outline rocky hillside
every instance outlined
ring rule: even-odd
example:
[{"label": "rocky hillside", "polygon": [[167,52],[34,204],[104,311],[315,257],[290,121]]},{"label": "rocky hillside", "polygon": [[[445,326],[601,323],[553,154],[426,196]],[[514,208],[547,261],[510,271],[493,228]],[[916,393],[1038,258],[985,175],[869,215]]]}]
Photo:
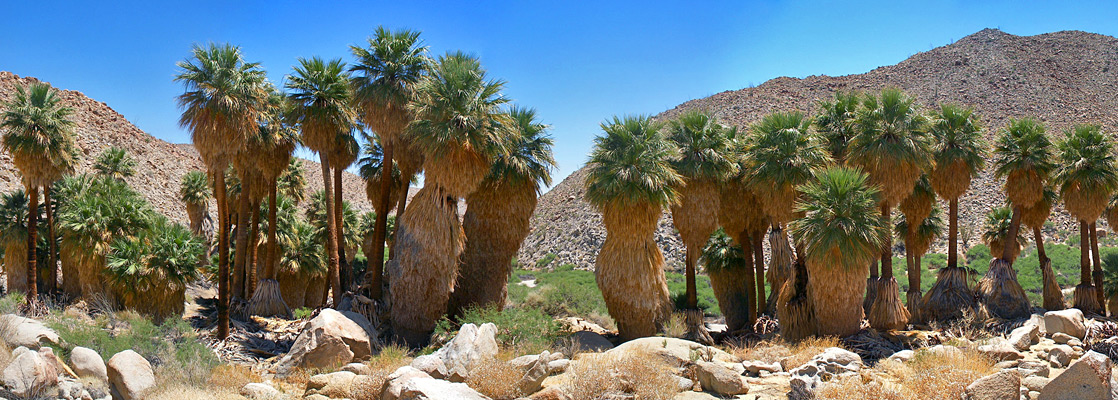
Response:
[{"label": "rocky hillside", "polygon": [[[988,28],[949,45],[915,55],[895,65],[878,68],[863,74],[836,77],[812,76],[802,79],[784,77],[773,79],[757,87],[723,92],[709,97],[690,101],[659,114],[657,118],[670,118],[688,109],[712,110],[724,123],[745,127],[771,112],[785,110],[815,111],[818,101],[831,98],[836,90],[874,92],[889,86],[896,86],[915,96],[922,107],[928,109],[950,102],[975,107],[985,122],[987,137],[993,137],[1009,118],[1030,116],[1043,120],[1055,135],[1077,123],[1098,123],[1112,135],[1118,131],[1118,38],[1077,31],[1067,31],[1031,36],[1016,36]],[[598,212],[583,200],[583,185],[586,172],[584,168],[572,174],[542,197],[532,224],[533,229],[519,255],[521,262],[530,265],[548,253],[556,253],[560,263],[572,263],[584,268],[591,268],[605,235]],[[979,229],[986,212],[1004,202],[1001,186],[987,171],[973,183],[972,190],[961,200],[961,222],[965,229]],[[677,235],[672,228],[670,216],[666,212],[656,236],[671,267],[680,267],[684,255]],[[1065,231],[1074,231],[1071,218],[1061,209],[1054,214],[1054,228],[1047,233],[1062,241]]]},{"label": "rocky hillside", "polygon": [[[114,146],[126,149],[137,162],[135,175],[127,179],[128,183],[140,192],[161,213],[176,221],[186,223],[186,212],[178,198],[181,176],[191,170],[204,168],[198,155],[191,144],[172,144],[156,138],[133,125],[123,116],[104,103],[90,98],[79,92],[70,90],[60,90],[60,96],[64,104],[74,110],[73,117],[81,159],[78,173],[89,172],[98,154],[108,147]],[[347,173],[344,178],[344,197],[362,211],[372,209],[366,198],[363,181],[357,176]],[[0,151],[0,193],[22,188],[19,173],[15,169],[8,154]],[[30,84],[38,79],[0,71],[0,102],[10,101],[13,97],[17,86]],[[322,185],[319,163],[302,160],[308,184],[308,191],[321,190]]]}]

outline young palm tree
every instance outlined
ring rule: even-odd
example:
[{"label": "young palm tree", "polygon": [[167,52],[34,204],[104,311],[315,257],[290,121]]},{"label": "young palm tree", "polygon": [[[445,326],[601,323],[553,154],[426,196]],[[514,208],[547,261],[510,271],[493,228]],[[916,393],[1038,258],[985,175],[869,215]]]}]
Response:
[{"label": "young palm tree", "polygon": [[224,172],[233,157],[245,144],[248,139],[256,130],[264,94],[263,85],[265,74],[258,64],[245,62],[239,47],[213,44],[206,47],[193,46],[191,58],[178,63],[179,72],[174,80],[184,84],[186,92],[177,98],[179,107],[183,109],[180,125],[190,130],[193,143],[214,182],[218,214],[218,328],[217,337],[222,340],[227,337],[229,329],[228,309],[229,301],[229,229],[225,177]]},{"label": "young palm tree", "polygon": [[[1102,272],[1098,254],[1093,245],[1097,240],[1093,231],[1095,222],[1105,210],[1113,193],[1118,186],[1118,170],[1111,141],[1102,133],[1099,125],[1078,125],[1065,132],[1065,138],[1058,144],[1059,156],[1054,178],[1058,185],[1067,210],[1080,221],[1081,239],[1081,281],[1075,290],[1075,307],[1087,312],[1105,313],[1101,289]],[[1094,285],[1091,281],[1091,261],[1090,253],[1094,253]]]},{"label": "young palm tree", "polygon": [[26,192],[22,190],[17,190],[0,195],[0,243],[3,247],[3,257],[4,271],[7,277],[6,293],[19,292],[27,293],[27,258],[29,254],[27,250],[27,205],[28,201]]},{"label": "young palm tree", "polygon": [[124,307],[152,316],[158,324],[168,318],[180,317],[184,311],[186,285],[199,277],[197,261],[204,251],[204,244],[185,227],[170,222],[161,216],[157,216],[152,226],[132,236],[118,238],[112,243],[111,250],[107,256],[106,281],[116,294],[118,302]]},{"label": "young palm tree", "polygon": [[816,179],[803,186],[803,197],[796,210],[805,216],[791,223],[791,231],[797,242],[804,250],[810,277],[809,284],[815,314],[822,317],[815,320],[815,330],[819,335],[848,336],[858,331],[863,317],[862,298],[864,294],[869,263],[888,239],[888,229],[878,210],[878,189],[870,184],[866,174],[850,167],[830,167],[818,173]]},{"label": "young palm tree", "polygon": [[679,203],[671,206],[673,222],[686,248],[685,264],[687,323],[689,337],[711,341],[702,321],[703,313],[698,308],[695,277],[698,260],[704,246],[718,227],[718,214],[720,210],[720,199],[719,184],[735,174],[737,165],[731,157],[729,141],[722,126],[708,113],[692,110],[669,122],[666,129],[668,137],[680,149],[680,157],[671,164],[683,178],[683,185],[676,189],[679,195]]},{"label": "young palm tree", "polygon": [[458,52],[445,54],[431,69],[429,77],[417,84],[409,110],[415,119],[408,126],[407,136],[426,157],[424,164],[425,176],[424,186],[398,219],[400,227],[395,245],[399,271],[393,274],[389,294],[393,307],[392,320],[397,337],[410,345],[420,345],[426,342],[438,319],[445,313],[454,279],[457,274],[457,262],[464,245],[464,236],[457,212],[457,200],[474,192],[489,173],[494,159],[504,154],[504,147],[510,140],[508,116],[499,109],[509,100],[500,93],[505,82],[489,79],[477,58]]},{"label": "young palm tree", "polygon": [[[299,58],[300,65],[295,67],[293,74],[288,76],[286,87],[290,92],[289,98],[293,105],[292,116],[297,122],[302,134],[302,143],[311,150],[319,153],[325,193],[327,220],[334,221],[335,215],[331,170],[333,166],[331,156],[338,145],[338,133],[350,131],[356,115],[350,104],[353,94],[349,85],[349,75],[345,69],[345,64],[339,59],[324,61],[316,56],[310,59]],[[328,280],[334,295],[334,306],[340,301],[343,290],[341,284],[339,267],[338,236],[334,224],[328,224],[326,231],[326,251],[328,263]]]},{"label": "young palm tree", "polygon": [[[799,112],[778,112],[766,116],[751,129],[753,133],[745,154],[749,164],[746,174],[750,177],[752,189],[765,213],[778,228],[795,218],[794,203],[799,196],[799,187],[810,180],[814,171],[830,163],[831,159],[825,148],[809,131],[811,121]],[[789,278],[784,282],[770,282],[777,299],[777,313],[786,335],[797,336],[810,336],[814,328],[811,301],[807,289],[808,279],[803,250],[799,250]],[[773,261],[769,269],[772,276],[780,275],[773,272],[777,266],[786,265],[787,258],[783,257],[777,262],[778,251],[774,250]],[[784,232],[778,229],[772,232],[786,241]]]},{"label": "young palm tree", "polygon": [[[333,198],[335,210],[342,210],[343,202],[343,184],[342,177],[345,170],[357,160],[360,152],[360,147],[352,133],[352,129],[338,134],[335,147],[331,155],[334,171],[334,194]],[[351,291],[352,278],[352,266],[349,258],[356,255],[356,247],[347,246],[347,242],[343,240],[347,235],[344,222],[343,213],[335,211],[334,223],[336,234],[339,239],[338,245],[339,257],[339,277],[344,291]],[[351,237],[354,232],[350,232]]]},{"label": "young palm tree", "polygon": [[[756,304],[753,300],[753,283],[747,279],[753,277],[752,255],[745,252],[739,243],[719,229],[712,236],[703,251],[701,259],[711,280],[711,286],[723,314],[726,318],[727,332],[734,332],[751,328],[756,318]],[[742,310],[746,310],[743,316]],[[749,246],[748,241],[745,246]]]},{"label": "young palm tree", "polygon": [[935,205],[936,195],[926,175],[922,175],[914,186],[913,192],[900,203],[898,207],[906,224],[906,227],[911,227],[914,231],[898,233],[896,238],[905,242],[907,275],[909,282],[909,288],[906,294],[906,304],[911,316],[915,319],[919,315],[921,295],[921,267],[915,257],[915,253],[911,252],[912,242],[916,233],[915,229],[921,226],[926,218],[930,216]]},{"label": "young palm tree", "polygon": [[[360,231],[363,235],[361,249],[367,260],[366,274],[372,274],[372,261],[378,253],[383,262],[385,252],[382,248],[379,253],[374,248],[374,239],[376,228],[376,216],[398,210],[396,202],[389,202],[387,210],[381,209],[379,202],[381,198],[380,189],[380,179],[383,162],[383,150],[376,136],[364,135],[365,143],[362,149],[362,157],[358,160],[359,174],[366,183],[366,196],[374,206],[374,211],[365,215],[373,218],[367,221],[363,220]],[[393,161],[392,178],[388,198],[395,199],[400,191],[406,191],[409,184],[415,182],[403,182],[401,177],[402,173],[399,168],[399,163]],[[394,243],[395,216],[389,215],[386,227],[386,245],[391,249]],[[372,278],[365,277],[365,283],[372,282]],[[383,286],[383,276],[378,281]],[[379,273],[383,275],[383,270]]]},{"label": "young palm tree", "polygon": [[983,231],[981,237],[983,241],[990,249],[992,258],[1009,258],[1018,256],[1022,248],[1026,242],[1023,235],[1018,234],[1015,240],[1009,240],[1013,217],[1011,208],[1007,207],[996,207],[987,214],[983,227]]},{"label": "young palm tree", "polygon": [[1062,291],[1057,281],[1051,265],[1051,260],[1047,257],[1044,244],[1042,229],[1058,199],[1058,193],[1047,185],[1044,189],[1044,196],[1031,207],[1023,208],[1021,220],[1022,225],[1031,228],[1037,248],[1043,284],[1043,307],[1049,311],[1065,309],[1066,305]]},{"label": "young palm tree", "polygon": [[[39,214],[39,188],[49,189],[52,183],[73,170],[75,162],[77,149],[73,135],[73,123],[68,119],[73,110],[61,104],[61,100],[50,85],[43,83],[34,83],[27,87],[18,87],[14,98],[3,105],[0,115],[0,146],[11,155],[12,162],[22,175],[22,180],[28,194],[29,208],[27,226],[27,305],[37,304],[38,300],[36,247],[37,239],[37,221]],[[48,265],[50,278],[54,278],[53,265]],[[48,189],[46,203],[50,203]]]},{"label": "young palm tree", "polygon": [[[912,193],[915,184],[919,178],[932,164],[929,139],[926,133],[926,119],[918,112],[913,98],[893,87],[882,90],[880,97],[866,96],[857,117],[858,132],[848,147],[847,162],[864,170],[869,176],[870,182],[881,187],[880,200],[881,214],[885,224],[891,221],[892,209]],[[876,294],[869,316],[871,326],[879,330],[901,329],[907,324],[909,314],[900,301],[897,282],[893,275],[892,260],[892,240],[885,240],[882,247],[881,262],[881,276],[878,280]]]},{"label": "young palm tree", "polygon": [[601,211],[607,235],[596,261],[596,279],[610,314],[617,323],[620,336],[624,340],[653,335],[658,332],[670,309],[669,295],[663,270],[664,262],[662,254],[653,236],[664,207],[678,203],[678,188],[684,181],[670,164],[679,152],[661,131],[661,125],[644,116],[632,116],[623,118],[616,117],[602,124],[603,135],[597,137],[591,155],[586,183],[586,200]]},{"label": "young palm tree", "polygon": [[499,310],[504,308],[512,260],[529,231],[529,222],[535,210],[538,196],[543,188],[551,184],[551,170],[555,165],[551,149],[554,141],[547,135],[548,126],[538,121],[535,110],[513,106],[509,111],[513,135],[508,145],[510,153],[496,158],[489,174],[476,191],[466,197],[468,207],[463,219],[466,242],[458,268],[458,274],[450,300],[450,314],[455,315],[470,307],[495,307]]},{"label": "young palm tree", "polygon": [[851,140],[857,132],[855,123],[861,96],[855,92],[836,92],[833,101],[819,101],[820,112],[815,118],[813,123],[831,157],[840,165],[845,163],[847,148]]},{"label": "young palm tree", "polygon": [[[403,135],[413,117],[407,105],[415,86],[426,73],[427,67],[430,62],[419,32],[407,30],[391,31],[383,27],[378,27],[373,37],[368,39],[368,49],[351,45],[351,50],[357,61],[351,69],[355,74],[352,80],[360,110],[360,118],[369,127],[376,132],[383,146],[385,159],[401,162],[403,156],[416,152],[406,151],[410,140]],[[367,284],[373,299],[381,299],[383,284],[383,256],[386,231],[387,212],[378,212],[373,233],[373,250]],[[378,181],[368,183],[379,185],[378,198],[370,200],[378,210],[391,210],[390,204],[397,198],[392,196],[393,183],[389,176],[384,176]],[[404,181],[410,181],[414,170],[405,175]],[[395,154],[396,147],[404,147],[402,154]],[[397,209],[403,210],[405,206],[401,202]],[[402,198],[406,199],[406,187]]]},{"label": "young palm tree", "polygon": [[930,131],[933,138],[932,148],[935,165],[929,176],[933,188],[939,196],[948,201],[948,259],[946,267],[938,272],[936,282],[922,301],[922,317],[926,320],[944,321],[961,316],[963,310],[973,310],[976,305],[973,292],[967,282],[967,271],[958,266],[958,215],[959,199],[969,188],[973,179],[985,166],[987,145],[983,139],[983,127],[972,109],[946,103],[931,118]]},{"label": "young palm tree", "polygon": [[204,172],[195,170],[189,172],[183,176],[180,188],[180,199],[185,204],[189,221],[190,229],[196,236],[202,236],[203,221],[208,218],[208,202],[211,195],[208,179]]},{"label": "young palm tree", "polygon": [[105,176],[115,179],[122,180],[135,174],[136,161],[124,149],[116,147],[110,147],[101,153],[94,164],[93,169],[98,175]]}]

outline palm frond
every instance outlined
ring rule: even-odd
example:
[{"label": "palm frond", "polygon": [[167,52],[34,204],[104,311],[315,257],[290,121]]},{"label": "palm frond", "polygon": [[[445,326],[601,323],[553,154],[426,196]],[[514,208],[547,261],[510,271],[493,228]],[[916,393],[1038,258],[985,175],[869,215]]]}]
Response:
[{"label": "palm frond", "polygon": [[737,173],[737,165],[734,161],[730,142],[724,129],[710,113],[696,110],[689,110],[667,124],[668,138],[674,142],[680,151],[680,157],[673,161],[673,167],[687,180],[706,180],[720,182]]},{"label": "palm frond", "polygon": [[586,200],[600,209],[615,201],[625,205],[651,204],[662,207],[674,204],[678,199],[677,187],[683,183],[682,177],[673,169],[670,161],[678,157],[678,148],[661,133],[662,125],[645,116],[627,116],[623,118],[615,116],[601,124],[603,134],[595,138],[595,146],[588,163],[590,168],[586,181]]},{"label": "palm frond", "polygon": [[817,172],[815,179],[802,187],[803,195],[796,207],[796,211],[804,213],[804,217],[790,222],[792,236],[805,250],[808,258],[827,265],[840,264],[845,267],[853,268],[872,259],[878,253],[889,236],[888,227],[884,225],[877,204],[877,188],[868,183],[868,176],[859,170],[848,167],[829,167]]},{"label": "palm frond", "polygon": [[345,63],[340,59],[324,60],[318,57],[298,59],[299,65],[295,66],[292,73],[286,77],[285,87],[288,91],[288,98],[291,103],[291,117],[302,133],[302,143],[311,150],[317,152],[330,152],[336,149],[338,133],[348,131],[352,128],[356,114],[351,104],[353,96]]}]

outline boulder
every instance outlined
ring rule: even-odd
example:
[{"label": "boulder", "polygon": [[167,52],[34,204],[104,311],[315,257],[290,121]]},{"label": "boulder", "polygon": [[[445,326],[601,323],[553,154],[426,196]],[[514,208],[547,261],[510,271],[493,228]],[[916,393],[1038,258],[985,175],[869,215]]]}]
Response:
[{"label": "boulder", "polygon": [[499,350],[495,337],[496,333],[496,326],[491,323],[485,323],[480,328],[473,324],[464,324],[454,338],[445,346],[436,351],[433,355],[440,358],[446,366],[448,379],[455,382],[465,382],[473,368],[483,361],[495,359]]},{"label": "boulder", "polygon": [[0,378],[6,388],[14,394],[21,397],[35,397],[47,389],[53,387],[58,384],[58,378],[60,371],[49,361],[38,352],[25,349],[14,353],[16,358],[0,373]]},{"label": "boulder", "polygon": [[1004,370],[979,379],[969,385],[965,389],[965,398],[969,400],[1019,400],[1021,383],[1020,379],[1015,371]]},{"label": "boulder", "polygon": [[566,371],[570,366],[571,360],[563,358],[561,359],[555,360],[548,362],[548,367],[552,373],[562,373]]},{"label": "boulder", "polygon": [[87,348],[78,346],[71,351],[70,362],[73,367],[73,372],[79,377],[86,377],[96,379],[102,382],[107,382],[108,378],[106,365],[102,357],[94,350]]},{"label": "boulder", "polygon": [[1074,351],[1070,346],[1064,345],[1058,345],[1049,350],[1047,358],[1053,368],[1063,368],[1069,365],[1073,358]]},{"label": "boulder", "polygon": [[746,371],[754,375],[757,375],[764,371],[771,373],[784,371],[781,365],[779,362],[767,363],[760,361],[743,361],[742,364]]},{"label": "boulder", "polygon": [[733,396],[748,393],[749,387],[740,374],[718,363],[702,361],[695,362],[696,369],[695,372],[700,384],[704,390],[709,391],[724,396]]},{"label": "boulder", "polygon": [[1057,311],[1050,311],[1045,313],[1043,319],[1046,333],[1051,336],[1057,333],[1063,333],[1082,340],[1086,334],[1086,328],[1082,311],[1074,308]]},{"label": "boulder", "polygon": [[240,394],[245,397],[252,400],[264,400],[280,398],[281,397],[281,393],[271,385],[264,383],[249,383],[240,389]]},{"label": "boulder", "polygon": [[1039,400],[1088,399],[1111,399],[1111,362],[1107,357],[1099,353],[1092,351],[1086,354],[1073,364],[1065,371],[1053,379],[1040,391]]},{"label": "boulder", "polygon": [[34,350],[38,350],[41,346],[49,344],[58,344],[60,341],[58,334],[53,330],[47,327],[37,320],[12,314],[0,315],[0,332],[5,332],[0,337],[9,347],[16,348],[21,346]]},{"label": "boulder", "polygon": [[719,363],[733,370],[738,370],[744,372],[744,367],[740,365],[741,360],[734,356],[718,348],[704,345],[691,341],[676,338],[654,337],[646,337],[628,341],[604,353],[619,356],[645,354],[661,357],[671,365],[678,367],[688,364],[695,359],[706,360]]},{"label": "boulder", "polygon": [[915,352],[912,350],[903,350],[895,353],[888,357],[887,359],[902,362],[906,362],[910,360],[915,356]]},{"label": "boulder", "polygon": [[791,391],[788,396],[791,399],[812,399],[814,390],[823,382],[831,380],[840,375],[857,373],[864,366],[860,356],[844,349],[832,347],[815,356],[806,363],[790,371],[791,377],[790,381]]},{"label": "boulder", "polygon": [[360,363],[350,363],[343,366],[341,370],[351,372],[357,375],[372,375],[372,370],[368,364]]},{"label": "boulder", "polygon": [[304,396],[319,395],[329,398],[362,398],[370,396],[364,391],[371,390],[379,390],[379,387],[375,388],[376,382],[376,378],[366,375],[360,375],[347,371],[333,372],[335,373],[322,374],[313,376],[308,380]]},{"label": "boulder", "polygon": [[598,352],[607,351],[615,346],[601,334],[591,331],[578,331],[571,334],[569,337],[573,347],[579,352]]},{"label": "boulder", "polygon": [[720,398],[707,393],[690,391],[685,391],[675,395],[671,400],[719,400]]},{"label": "boulder", "polygon": [[365,360],[371,356],[373,342],[365,328],[344,314],[332,309],[323,309],[316,317],[306,323],[287,354],[280,359],[276,371],[284,375],[295,367],[310,369],[317,368],[334,368],[355,361]]},{"label": "boulder", "polygon": [[996,338],[989,344],[979,346],[977,350],[992,359],[998,361],[1007,361],[1018,360],[1024,357],[1022,354],[1018,352],[1016,348],[1003,338]]},{"label": "boulder", "polygon": [[533,361],[523,368],[524,374],[521,378],[517,387],[524,393],[533,393],[539,391],[542,387],[543,381],[552,373],[549,363],[552,359],[551,355],[547,350],[539,355]]},{"label": "boulder", "polygon": [[1052,335],[1051,337],[1054,342],[1058,344],[1067,344],[1073,340],[1076,340],[1076,338],[1061,332],[1059,332]]},{"label": "boulder", "polygon": [[437,379],[444,379],[448,374],[447,368],[441,357],[429,354],[421,356],[415,358],[411,364],[412,367],[425,373]]},{"label": "boulder", "polygon": [[1048,377],[1050,371],[1049,364],[1043,361],[1037,360],[1022,360],[1019,364],[1017,368],[1018,373],[1023,377],[1037,376]]},{"label": "boulder", "polygon": [[477,392],[463,383],[457,383],[431,378],[421,378],[409,379],[403,386],[399,399],[418,400],[488,400],[489,398]]},{"label": "boulder", "polygon": [[1022,379],[1022,385],[1029,390],[1039,392],[1052,380],[1048,378],[1041,376],[1029,376]]},{"label": "boulder", "polygon": [[142,356],[132,350],[126,350],[113,355],[107,364],[107,372],[110,389],[114,400],[140,400],[146,391],[154,387],[156,383],[154,372],[150,363]]},{"label": "boulder", "polygon": [[400,399],[403,394],[405,384],[413,379],[422,378],[432,378],[427,373],[410,366],[406,366],[398,369],[388,376],[385,381],[384,390],[382,394],[382,400],[393,400]]},{"label": "boulder", "polygon": [[1007,340],[1013,347],[1020,351],[1027,350],[1030,346],[1039,343],[1039,327],[1034,324],[1027,324],[1015,329],[1008,335]]}]

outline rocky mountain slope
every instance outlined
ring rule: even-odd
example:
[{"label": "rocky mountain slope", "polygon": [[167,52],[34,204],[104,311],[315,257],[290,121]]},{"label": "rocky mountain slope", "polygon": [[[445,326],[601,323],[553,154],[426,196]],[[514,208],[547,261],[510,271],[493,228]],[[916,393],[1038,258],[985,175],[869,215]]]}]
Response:
[{"label": "rocky mountain slope", "polygon": [[[61,90],[59,94],[64,105],[72,108],[78,145],[80,149],[80,164],[77,173],[89,172],[97,156],[108,147],[115,146],[125,149],[137,161],[136,174],[126,180],[130,185],[144,195],[157,211],[178,222],[186,222],[185,208],[178,199],[181,176],[190,171],[204,168],[198,155],[191,144],[172,144],[159,139],[139,129],[105,103],[94,100],[77,91]],[[343,196],[357,208],[364,211],[372,209],[365,195],[364,182],[356,175],[345,173],[344,178]],[[22,188],[19,174],[6,152],[0,152],[0,193]],[[15,87],[36,82],[36,78],[18,76],[9,72],[0,72],[0,103],[9,101],[14,97]],[[308,191],[321,190],[322,186],[319,163],[301,159],[305,171]],[[211,206],[211,214],[216,215],[216,209]]]},{"label": "rocky mountain slope", "polygon": [[[915,96],[925,110],[949,102],[975,107],[987,127],[986,136],[992,138],[1009,118],[1030,116],[1041,119],[1055,137],[1076,123],[1097,123],[1113,136],[1118,130],[1118,38],[1077,31],[1067,31],[1031,36],[1017,36],[987,28],[949,45],[916,54],[895,65],[881,67],[863,74],[834,77],[812,76],[802,79],[783,77],[773,79],[757,87],[722,92],[706,98],[688,101],[655,117],[670,118],[688,109],[712,110],[722,122],[745,128],[770,112],[793,110],[814,113],[818,101],[831,98],[835,91],[875,92],[889,86],[896,86]],[[583,200],[585,168],[572,174],[542,197],[532,224],[532,232],[519,253],[520,263],[530,265],[550,252],[558,255],[557,263],[571,263],[583,268],[591,268],[605,236],[599,213]],[[976,239],[985,214],[1005,201],[1001,186],[988,171],[972,183],[972,190],[961,199],[961,223]],[[678,236],[672,229],[670,214],[665,213],[656,235],[670,266],[679,268],[684,255]],[[1054,227],[1047,233],[1062,241],[1062,232],[1077,229],[1068,214],[1061,209],[1053,214]]]}]

